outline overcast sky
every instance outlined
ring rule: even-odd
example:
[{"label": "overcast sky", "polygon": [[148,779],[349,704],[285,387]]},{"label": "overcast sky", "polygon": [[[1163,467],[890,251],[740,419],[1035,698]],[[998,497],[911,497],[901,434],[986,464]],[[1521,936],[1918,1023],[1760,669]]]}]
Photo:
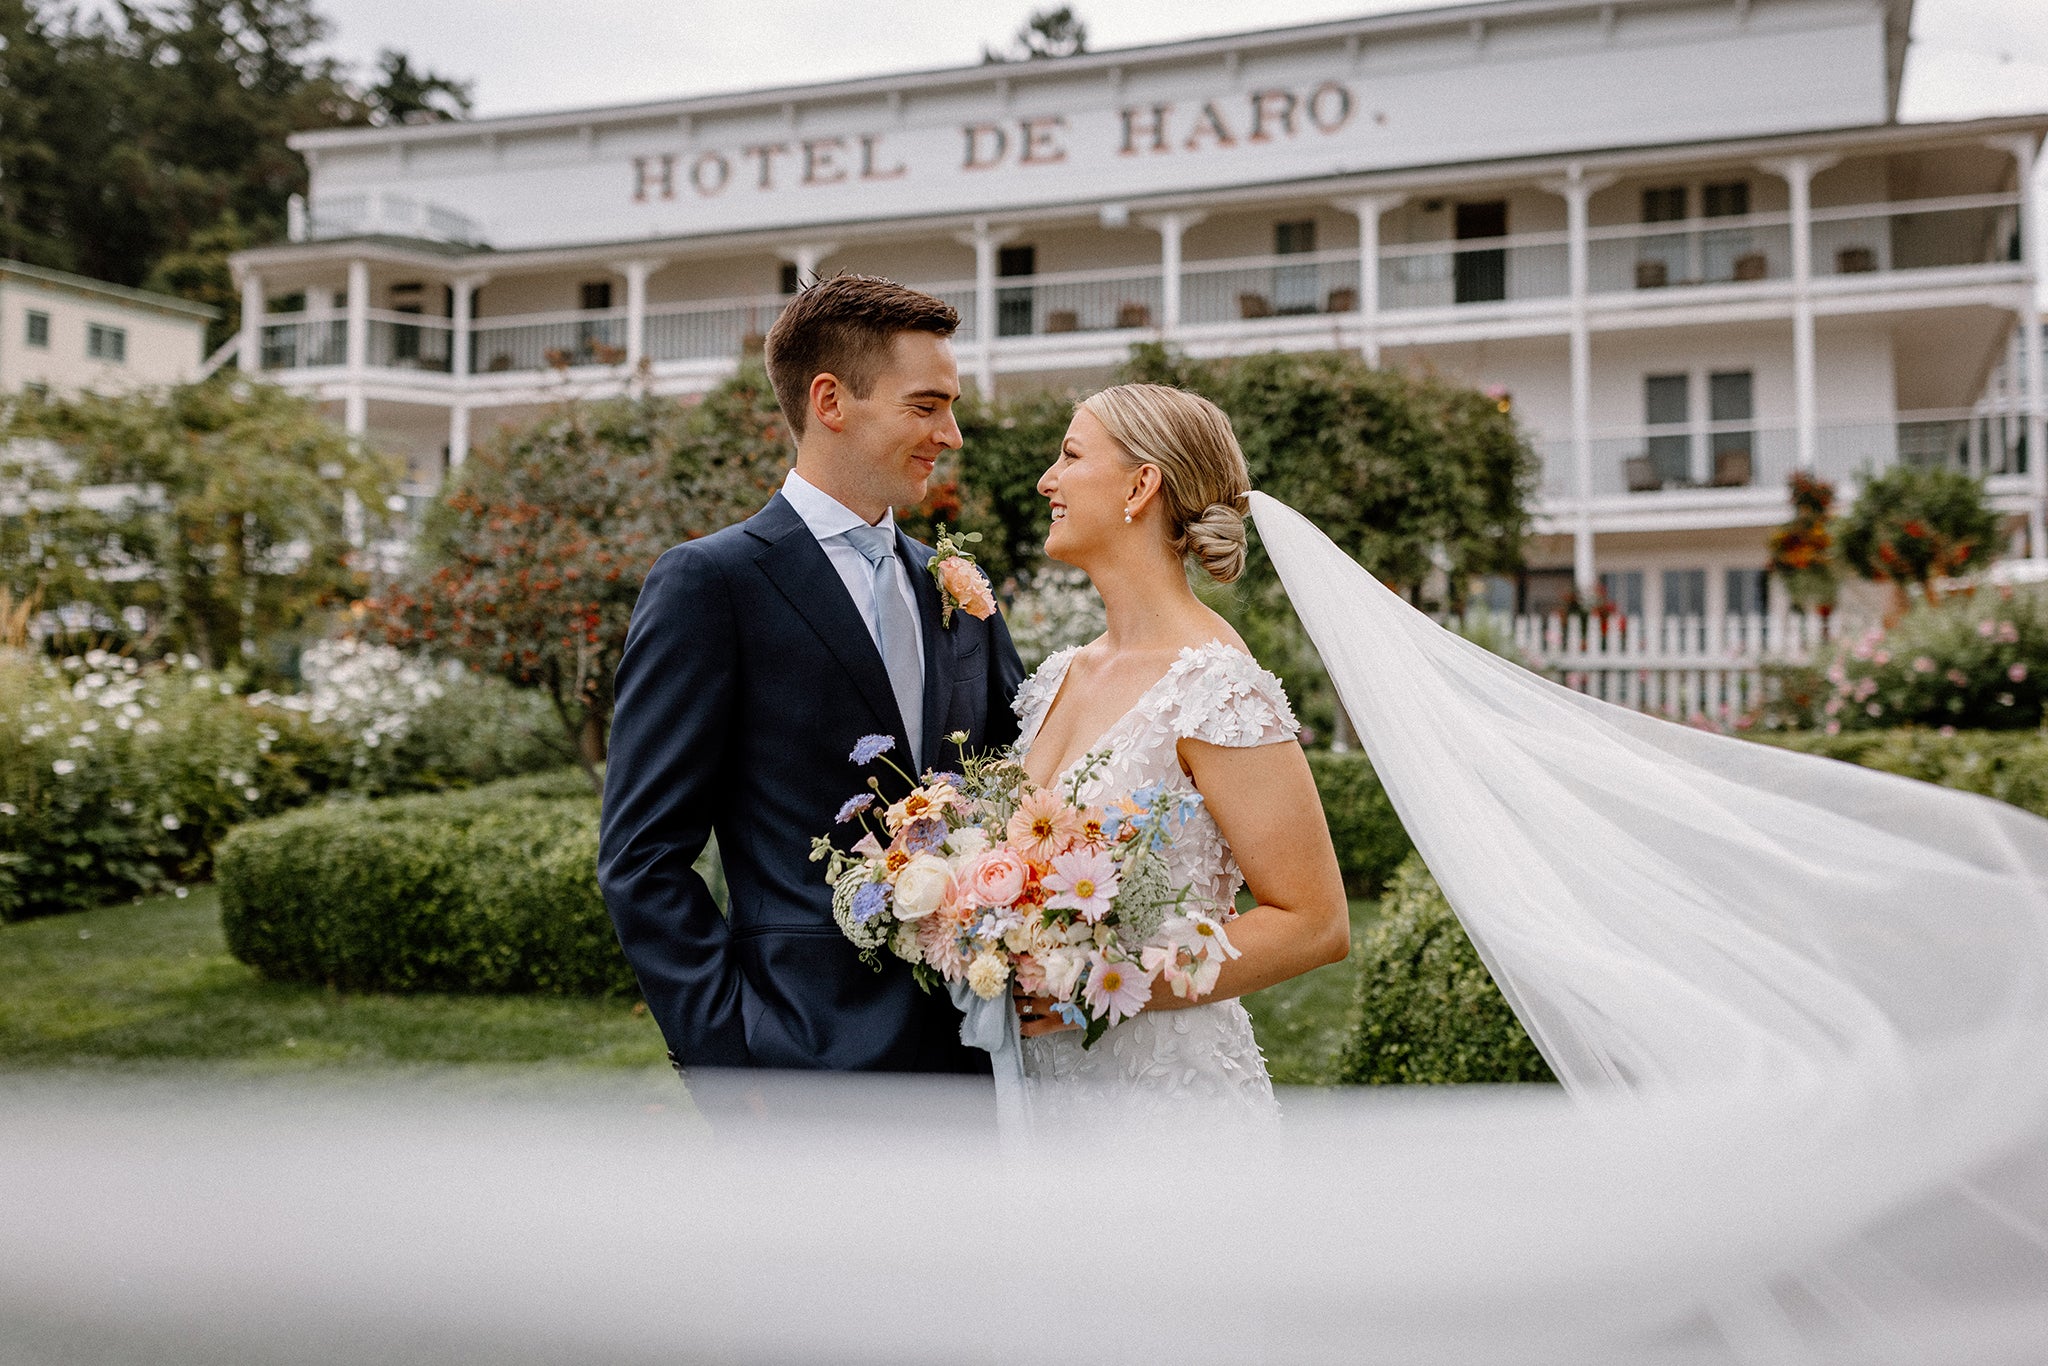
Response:
[{"label": "overcast sky", "polygon": [[[501,114],[613,103],[973,63],[985,44],[1002,46],[1039,0],[602,0],[322,0],[319,8],[332,19],[334,53],[367,69],[380,48],[396,47],[437,72],[474,82],[477,114]],[[1918,0],[1902,110],[1904,118],[1941,118],[2048,108],[2048,0]],[[1439,0],[1118,0],[1076,0],[1095,49],[1428,7]]]}]

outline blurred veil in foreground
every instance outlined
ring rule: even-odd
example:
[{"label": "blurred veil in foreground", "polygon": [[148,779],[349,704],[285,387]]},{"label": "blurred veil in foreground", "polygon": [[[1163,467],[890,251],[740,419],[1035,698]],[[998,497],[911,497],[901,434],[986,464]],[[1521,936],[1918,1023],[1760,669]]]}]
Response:
[{"label": "blurred veil in foreground", "polygon": [[1225,1129],[1197,1115],[999,1143],[986,1090],[944,1079],[704,1077],[736,1093],[708,1132],[673,1090],[643,1078],[474,1090],[424,1079],[314,1082],[0,1078],[0,1363],[479,1362],[1020,1362],[1065,1356],[1186,1362],[1591,1363],[2037,1363],[2048,1336],[2048,823],[1988,800],[1667,724],[1566,691],[1464,642],[1401,603],[1298,515],[1254,493],[1257,528],[1398,810],[1496,979],[1569,1093],[1538,1087],[1296,1094],[1277,1129]]}]

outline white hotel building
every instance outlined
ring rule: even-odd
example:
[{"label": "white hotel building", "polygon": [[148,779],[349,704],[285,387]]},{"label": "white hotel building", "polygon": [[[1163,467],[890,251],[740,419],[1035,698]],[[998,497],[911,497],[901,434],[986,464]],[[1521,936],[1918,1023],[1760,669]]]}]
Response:
[{"label": "white hotel building", "polygon": [[522,419],[565,394],[703,391],[766,329],[796,279],[813,271],[878,273],[937,292],[960,308],[962,371],[985,392],[1102,384],[1135,341],[1162,339],[1194,355],[1336,347],[1506,390],[1545,460],[1527,607],[1600,583],[1625,610],[1708,616],[1760,608],[1766,531],[1787,517],[1786,476],[1801,466],[1844,484],[1897,461],[1945,462],[1978,473],[2011,521],[2014,553],[2048,556],[2040,291],[2043,232],[2028,194],[2048,115],[1923,124],[1895,120],[1912,0],[1502,0],[1081,56],[473,122],[300,134],[312,187],[290,243],[241,253],[241,366],[322,397],[349,429],[409,454],[417,480],[431,487],[487,424]]}]

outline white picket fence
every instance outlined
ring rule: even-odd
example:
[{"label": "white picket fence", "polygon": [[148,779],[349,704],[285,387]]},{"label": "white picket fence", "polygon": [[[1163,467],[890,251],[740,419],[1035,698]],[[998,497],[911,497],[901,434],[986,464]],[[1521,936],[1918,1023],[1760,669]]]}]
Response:
[{"label": "white picket fence", "polygon": [[1765,664],[1808,662],[1822,642],[1840,633],[1842,625],[1802,613],[1781,616],[1567,618],[1519,615],[1512,620],[1512,641],[1528,662],[1568,687],[1619,704],[1680,719],[1702,716],[1725,723],[1763,702]]}]

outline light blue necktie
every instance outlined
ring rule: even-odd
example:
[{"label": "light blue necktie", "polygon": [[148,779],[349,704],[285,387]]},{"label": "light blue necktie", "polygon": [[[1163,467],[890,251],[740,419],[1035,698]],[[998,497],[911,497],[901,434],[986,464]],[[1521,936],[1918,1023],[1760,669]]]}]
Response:
[{"label": "light blue necktie", "polygon": [[883,660],[893,689],[909,745],[909,766],[914,774],[921,759],[922,687],[921,634],[915,619],[899,588],[892,566],[896,560],[896,539],[893,524],[852,528],[843,535],[870,562],[873,612]]}]

